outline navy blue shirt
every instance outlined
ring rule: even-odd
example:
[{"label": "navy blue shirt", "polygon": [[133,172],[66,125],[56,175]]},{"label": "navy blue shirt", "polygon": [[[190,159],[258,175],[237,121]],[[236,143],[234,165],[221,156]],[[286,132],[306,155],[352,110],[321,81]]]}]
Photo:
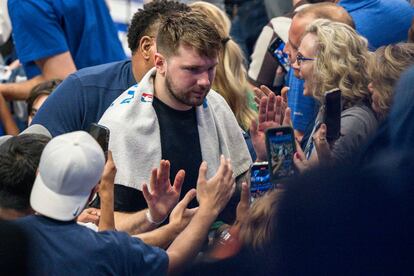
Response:
[{"label": "navy blue shirt", "polygon": [[31,215],[15,221],[27,234],[29,255],[28,262],[28,270],[30,275],[166,275],[168,267],[168,256],[164,250],[147,245],[137,238],[131,237],[126,233],[113,231],[96,232],[82,225],[78,225],[75,221],[63,222],[36,215]]},{"label": "navy blue shirt", "polygon": [[60,84],[39,110],[33,120],[32,124],[40,124],[46,127],[53,136],[79,130],[88,130],[91,123],[98,122],[105,111],[114,100],[127,89],[136,83],[133,75],[130,59],[124,61],[111,63],[82,69],[71,75]]},{"label": "navy blue shirt", "polygon": [[8,0],[8,7],[13,29],[13,37],[18,57],[24,68],[27,76],[31,78],[41,73],[34,61],[69,51],[72,57],[77,69],[125,59],[126,57],[118,37],[117,31],[106,4],[104,0]]}]

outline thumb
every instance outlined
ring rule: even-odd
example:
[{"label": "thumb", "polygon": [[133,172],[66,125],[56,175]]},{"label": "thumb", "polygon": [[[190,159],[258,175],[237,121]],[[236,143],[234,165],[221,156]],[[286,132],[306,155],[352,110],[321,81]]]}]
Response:
[{"label": "thumb", "polygon": [[246,182],[243,182],[242,185],[240,201],[240,203],[247,204],[249,204],[250,198],[250,192],[249,190]]},{"label": "thumb", "polygon": [[196,191],[195,189],[191,189],[191,190],[187,192],[183,199],[176,205],[183,209],[187,208],[188,204],[194,199],[196,195]]}]

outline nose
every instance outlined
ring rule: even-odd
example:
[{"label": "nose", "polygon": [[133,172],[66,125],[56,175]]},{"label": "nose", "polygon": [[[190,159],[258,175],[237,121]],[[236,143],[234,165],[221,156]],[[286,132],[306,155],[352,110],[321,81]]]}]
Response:
[{"label": "nose", "polygon": [[208,71],[204,71],[206,72],[201,73],[199,78],[197,82],[197,84],[201,87],[209,87],[211,84],[210,75]]}]

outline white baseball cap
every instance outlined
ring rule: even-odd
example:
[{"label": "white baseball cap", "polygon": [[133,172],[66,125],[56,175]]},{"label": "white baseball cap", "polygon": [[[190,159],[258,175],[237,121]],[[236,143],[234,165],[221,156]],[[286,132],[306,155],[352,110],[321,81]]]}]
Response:
[{"label": "white baseball cap", "polygon": [[[52,137],[49,131],[43,126],[38,124],[33,124],[35,125],[32,125],[27,128],[22,132],[18,135],[29,134],[39,134],[44,135],[50,138],[52,138]],[[13,136],[11,135],[3,135],[5,136],[0,136],[0,146]]]},{"label": "white baseball cap", "polygon": [[31,194],[30,201],[32,208],[37,212],[45,216],[62,221],[69,221],[75,219],[83,210],[89,198],[91,192],[98,182],[103,171],[105,160],[103,151],[97,142],[87,132],[81,131],[77,131],[58,136],[52,139],[46,146],[41,156],[37,176],[34,183]]}]

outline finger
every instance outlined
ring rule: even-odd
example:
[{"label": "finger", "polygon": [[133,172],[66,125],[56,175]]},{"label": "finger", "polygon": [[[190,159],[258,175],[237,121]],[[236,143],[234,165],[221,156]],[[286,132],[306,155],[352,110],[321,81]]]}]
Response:
[{"label": "finger", "polygon": [[206,175],[208,167],[208,166],[206,161],[203,161],[200,166],[199,171],[198,182],[199,182],[202,181],[200,182],[206,181]]},{"label": "finger", "polygon": [[287,103],[288,99],[287,101],[287,96],[290,88],[286,86],[282,88],[281,91],[281,95],[283,99],[283,101]]},{"label": "finger", "polygon": [[242,182],[241,190],[240,203],[248,205],[250,201],[250,192],[248,186],[246,182]]},{"label": "finger", "polygon": [[156,186],[157,178],[158,170],[157,168],[153,168],[151,173],[150,184],[150,188],[152,192],[154,192],[156,188],[157,184]]},{"label": "finger", "polygon": [[266,121],[266,117],[267,109],[268,98],[266,97],[262,97],[260,101],[259,109],[258,118],[259,125],[264,122]]},{"label": "finger", "polygon": [[273,121],[275,116],[275,96],[273,93],[269,95],[267,104],[266,121]]},{"label": "finger", "polygon": [[291,109],[288,107],[285,109],[283,121],[283,126],[292,126],[291,115]]},{"label": "finger", "polygon": [[258,87],[254,87],[253,89],[255,96],[259,98],[259,100],[264,96],[265,96],[264,92],[260,89]]},{"label": "finger", "polygon": [[[169,185],[170,175],[170,162],[167,160],[165,160],[164,165],[164,171],[165,169],[163,176],[162,175],[163,186],[167,186]],[[167,188],[169,188],[168,186]]]},{"label": "finger", "polygon": [[143,183],[142,188],[143,195],[144,197],[147,202],[147,203],[151,201],[152,200],[152,196],[148,189],[148,188],[147,184]]},{"label": "finger", "polygon": [[233,171],[231,163],[231,160],[229,159],[227,159],[227,170],[225,172],[224,177],[224,181],[227,183],[232,183],[233,179]]},{"label": "finger", "polygon": [[190,202],[194,199],[196,195],[196,190],[194,189],[192,189],[188,191],[184,197],[177,205],[178,208],[186,209]]},{"label": "finger", "polygon": [[260,98],[256,96],[254,96],[254,101],[255,101],[257,108],[260,104]]},{"label": "finger", "polygon": [[276,123],[281,124],[282,124],[282,97],[278,96],[277,96],[275,101],[274,108],[275,112],[274,113],[274,118],[272,118]]},{"label": "finger", "polygon": [[176,175],[174,180],[173,189],[179,194],[181,193],[182,185],[184,181],[185,177],[185,172],[184,170],[180,170]]},{"label": "finger", "polygon": [[269,95],[274,94],[275,96],[275,93],[270,89],[266,86],[265,85],[261,85],[260,88],[263,93],[267,96],[271,96]]}]

